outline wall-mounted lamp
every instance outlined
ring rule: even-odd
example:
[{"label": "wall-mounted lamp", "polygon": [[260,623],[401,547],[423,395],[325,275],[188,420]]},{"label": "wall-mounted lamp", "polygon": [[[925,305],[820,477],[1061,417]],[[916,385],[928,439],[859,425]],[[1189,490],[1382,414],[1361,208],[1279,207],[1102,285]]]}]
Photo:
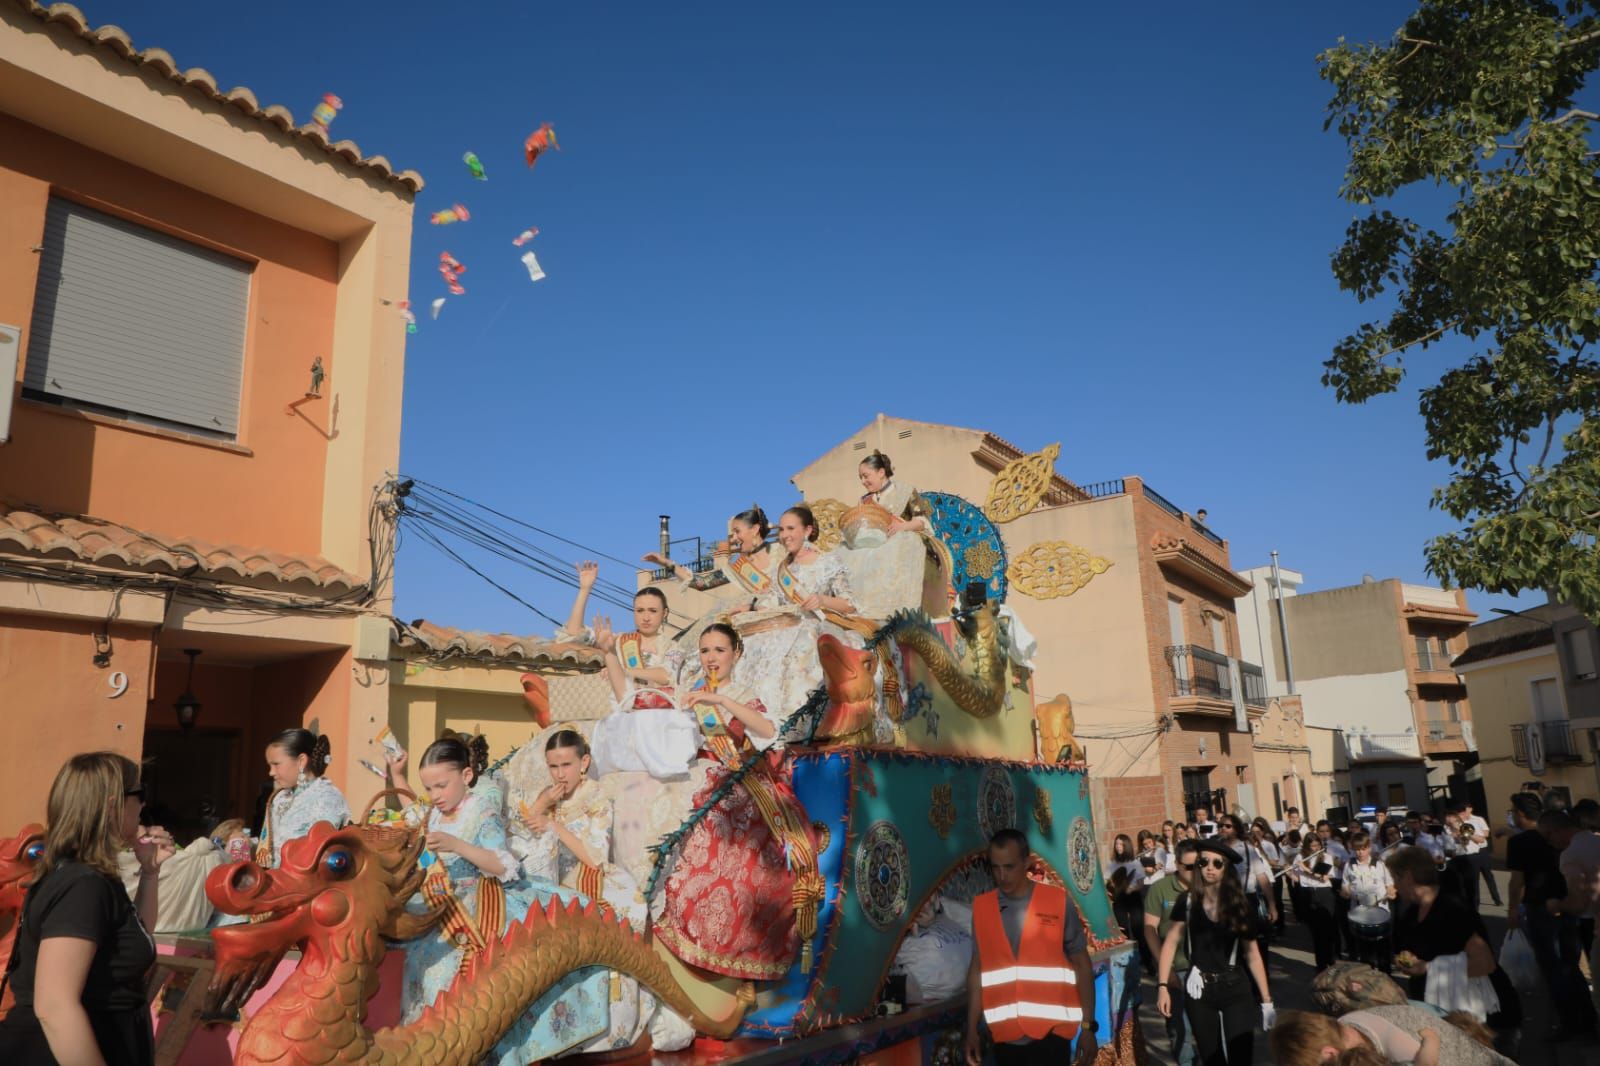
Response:
[{"label": "wall-mounted lamp", "polygon": [[199,649],[184,649],[184,653],[189,659],[188,675],[184,692],[174,703],[173,707],[181,729],[185,731],[191,730],[194,726],[201,708],[201,703],[193,693],[193,674],[196,658],[201,653]]}]

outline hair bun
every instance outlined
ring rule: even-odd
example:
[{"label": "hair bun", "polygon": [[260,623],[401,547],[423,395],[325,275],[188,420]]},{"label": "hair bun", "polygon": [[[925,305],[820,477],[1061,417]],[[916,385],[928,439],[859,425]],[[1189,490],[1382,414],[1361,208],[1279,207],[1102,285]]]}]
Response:
[{"label": "hair bun", "polygon": [[331,765],[331,742],[326,735],[317,735],[313,743],[308,762],[310,769],[319,776],[327,766]]}]

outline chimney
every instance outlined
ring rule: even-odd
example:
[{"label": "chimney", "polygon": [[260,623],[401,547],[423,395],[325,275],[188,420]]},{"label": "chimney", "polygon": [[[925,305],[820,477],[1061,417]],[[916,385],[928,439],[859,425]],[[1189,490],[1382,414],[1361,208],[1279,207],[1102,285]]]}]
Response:
[{"label": "chimney", "polygon": [[665,558],[670,558],[670,532],[669,527],[670,515],[660,515],[660,553]]}]

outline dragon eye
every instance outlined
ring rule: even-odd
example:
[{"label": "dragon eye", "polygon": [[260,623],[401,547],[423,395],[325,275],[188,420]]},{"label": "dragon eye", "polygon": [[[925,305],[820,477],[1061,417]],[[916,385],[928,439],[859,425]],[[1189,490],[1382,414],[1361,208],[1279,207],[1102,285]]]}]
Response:
[{"label": "dragon eye", "polygon": [[23,856],[28,862],[36,862],[43,857],[45,849],[44,841],[34,841],[24,849]]},{"label": "dragon eye", "polygon": [[336,879],[341,879],[353,873],[355,866],[355,857],[351,852],[343,848],[332,848],[325,854],[322,861],[324,868],[330,876]]}]

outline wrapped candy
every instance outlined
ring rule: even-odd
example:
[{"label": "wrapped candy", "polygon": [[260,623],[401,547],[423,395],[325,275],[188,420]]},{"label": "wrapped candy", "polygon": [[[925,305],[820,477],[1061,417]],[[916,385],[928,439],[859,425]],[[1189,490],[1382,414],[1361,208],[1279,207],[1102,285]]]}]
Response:
[{"label": "wrapped candy", "polygon": [[463,156],[463,160],[472,176],[478,180],[486,180],[486,174],[483,166],[481,162],[474,152],[468,150]]},{"label": "wrapped candy", "polygon": [[417,327],[415,314],[411,311],[409,300],[400,300],[395,304],[407,322],[407,334],[415,334],[417,331]]},{"label": "wrapped candy", "polygon": [[521,247],[538,235],[539,231],[538,227],[531,227],[525,230],[517,237],[513,239],[514,246]]},{"label": "wrapped candy", "polygon": [[326,94],[314,108],[312,114],[312,122],[326,132],[329,126],[336,116],[338,110],[342,108],[342,100],[334,94]]},{"label": "wrapped candy", "polygon": [[439,270],[451,293],[455,295],[463,295],[466,291],[459,281],[459,276],[466,271],[466,267],[453,257],[449,252],[445,251],[440,253],[440,263]]},{"label": "wrapped candy", "polygon": [[470,220],[470,214],[464,206],[458,203],[447,209],[433,213],[430,219],[431,223],[437,225],[450,224],[459,221],[465,221]]},{"label": "wrapped candy", "polygon": [[521,260],[527,268],[530,275],[530,280],[535,282],[546,277],[546,275],[539,264],[535,255],[532,251],[528,251],[521,258]]},{"label": "wrapped candy", "polygon": [[433,320],[437,320],[444,304],[446,303],[446,298],[442,297],[434,299],[430,306],[430,315]]},{"label": "wrapped candy", "polygon": [[525,154],[527,165],[531,168],[542,153],[551,148],[559,150],[560,146],[557,142],[552,125],[547,122],[542,124],[539,128],[529,135],[525,142]]}]

